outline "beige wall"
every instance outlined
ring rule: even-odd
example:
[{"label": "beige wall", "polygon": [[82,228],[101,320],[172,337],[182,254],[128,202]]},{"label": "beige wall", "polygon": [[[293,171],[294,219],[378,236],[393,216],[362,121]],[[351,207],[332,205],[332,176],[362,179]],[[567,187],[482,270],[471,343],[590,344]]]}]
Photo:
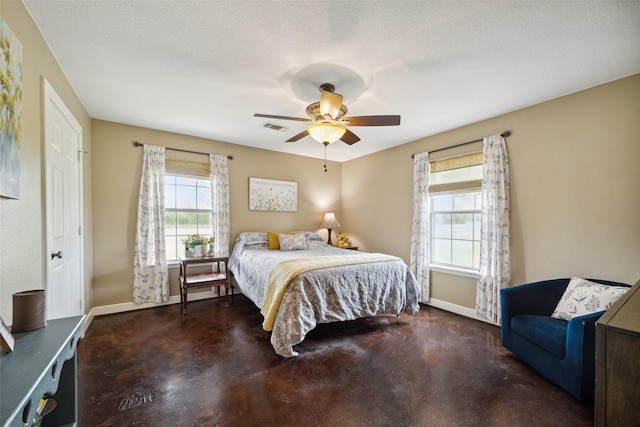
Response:
[{"label": "beige wall", "polygon": [[[511,170],[512,285],[548,278],[575,276],[599,278],[635,283],[640,276],[640,147],[640,74],[587,90],[344,163],[342,169],[342,196],[343,228],[364,250],[388,252],[399,256],[408,262],[412,216],[412,154],[436,149],[508,130],[514,133],[506,140]],[[470,308],[475,304],[475,280],[439,273],[432,273],[432,297]]]},{"label": "beige wall", "polygon": [[[85,150],[91,152],[91,124],[90,119],[25,8],[21,1],[0,0],[0,14],[22,45],[23,56],[22,97],[21,175],[20,196],[17,200],[0,198],[0,315],[9,324],[12,319],[12,295],[20,291],[45,288],[46,259],[44,255],[43,182],[42,170],[43,166],[41,79],[46,78],[83,128],[83,142]],[[84,193],[85,305],[89,309],[91,298],[92,257],[91,224],[91,162],[89,156],[84,156]]]},{"label": "beige wall", "polygon": [[[305,229],[316,230],[325,211],[334,211],[343,226],[333,232],[345,231],[362,250],[392,253],[409,261],[413,190],[411,154],[435,149],[511,129],[513,133],[507,143],[511,164],[512,284],[559,276],[597,277],[634,283],[640,275],[640,214],[640,168],[636,167],[640,156],[640,75],[621,80],[341,164],[329,163],[329,172],[324,174],[321,160],[307,158],[90,119],[21,2],[0,0],[0,14],[23,45],[23,91],[21,195],[19,200],[0,199],[0,316],[11,321],[11,295],[21,290],[43,288],[45,275],[42,172],[41,77],[45,76],[83,127],[84,159],[85,298],[87,311],[91,307],[131,301],[133,245],[142,149],[131,146],[132,141],[233,155],[229,165],[231,188],[232,240],[240,231]],[[248,180],[249,176],[297,181],[299,210],[295,213],[255,212],[248,211]],[[432,297],[462,306],[473,307],[475,292],[474,280],[440,273],[432,273]],[[171,294],[176,295],[175,272],[172,272]],[[393,129],[381,130],[393,138]]]},{"label": "beige wall", "polygon": [[[94,306],[131,302],[132,298],[133,264],[133,250],[143,149],[132,146],[133,141],[150,144],[202,152],[232,155],[234,159],[229,161],[231,232],[233,242],[240,231],[272,231],[305,230],[317,231],[326,239],[326,230],[318,230],[325,211],[333,211],[341,219],[340,187],[341,183],[341,164],[328,162],[328,172],[324,173],[322,160],[314,159],[236,145],[109,122],[93,120],[93,194],[95,258],[94,267]],[[248,211],[248,185],[249,177],[255,177],[298,182],[298,211],[294,213],[280,212]],[[208,163],[208,156],[178,154],[167,150],[167,156],[180,157]],[[178,295],[176,271],[170,271],[170,295]]]}]

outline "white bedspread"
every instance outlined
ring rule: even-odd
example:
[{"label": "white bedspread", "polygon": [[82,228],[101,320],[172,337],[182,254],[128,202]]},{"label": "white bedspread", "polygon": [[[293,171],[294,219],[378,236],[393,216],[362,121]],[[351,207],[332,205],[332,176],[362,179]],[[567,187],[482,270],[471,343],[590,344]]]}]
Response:
[{"label": "white bedspread", "polygon": [[[381,314],[396,315],[403,311],[411,315],[419,310],[420,288],[405,262],[397,261],[349,265],[305,272],[297,276],[289,283],[276,316],[272,331],[271,342],[277,354],[286,357],[296,356],[293,346],[303,341],[306,334],[319,323],[349,320]],[[308,249],[292,251],[269,250],[265,233],[241,233],[236,241],[229,263],[229,268],[242,292],[261,308],[264,300],[264,290],[268,274],[275,265],[284,260],[317,256],[365,254],[361,252],[335,248],[322,242],[317,234],[306,231]]]}]

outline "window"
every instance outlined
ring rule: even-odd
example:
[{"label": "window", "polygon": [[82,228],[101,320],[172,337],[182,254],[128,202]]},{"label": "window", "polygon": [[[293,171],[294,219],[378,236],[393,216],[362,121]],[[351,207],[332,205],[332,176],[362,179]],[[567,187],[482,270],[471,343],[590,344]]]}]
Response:
[{"label": "window", "polygon": [[181,240],[191,234],[198,234],[210,237],[213,233],[212,220],[211,178],[198,175],[189,176],[188,174],[171,172],[167,170],[165,177],[165,240],[167,260],[174,260],[184,255],[185,250]]},{"label": "window", "polygon": [[481,191],[461,191],[448,194],[438,194],[431,196],[432,249],[431,262],[435,264],[475,270],[479,269],[480,233],[480,225]]},{"label": "window", "polygon": [[481,211],[482,193],[481,189],[482,177],[482,153],[478,153],[430,163],[430,184],[429,189],[431,214],[431,265],[436,266],[474,271],[479,269]]}]

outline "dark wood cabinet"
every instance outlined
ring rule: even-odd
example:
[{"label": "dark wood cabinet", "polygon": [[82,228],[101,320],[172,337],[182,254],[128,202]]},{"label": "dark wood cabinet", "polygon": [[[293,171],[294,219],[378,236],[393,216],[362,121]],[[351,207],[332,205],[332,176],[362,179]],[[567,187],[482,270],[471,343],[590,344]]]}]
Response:
[{"label": "dark wood cabinet", "polygon": [[619,301],[600,318],[596,325],[596,385],[595,408],[595,426],[640,426],[640,281],[638,281]]}]

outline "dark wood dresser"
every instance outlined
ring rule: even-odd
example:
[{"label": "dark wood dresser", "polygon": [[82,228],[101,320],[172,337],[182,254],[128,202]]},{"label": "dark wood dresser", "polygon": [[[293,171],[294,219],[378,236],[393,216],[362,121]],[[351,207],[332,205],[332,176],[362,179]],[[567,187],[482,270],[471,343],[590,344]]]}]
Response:
[{"label": "dark wood dresser", "polygon": [[640,280],[620,300],[599,319],[596,325],[596,385],[595,408],[595,426],[640,426]]}]

